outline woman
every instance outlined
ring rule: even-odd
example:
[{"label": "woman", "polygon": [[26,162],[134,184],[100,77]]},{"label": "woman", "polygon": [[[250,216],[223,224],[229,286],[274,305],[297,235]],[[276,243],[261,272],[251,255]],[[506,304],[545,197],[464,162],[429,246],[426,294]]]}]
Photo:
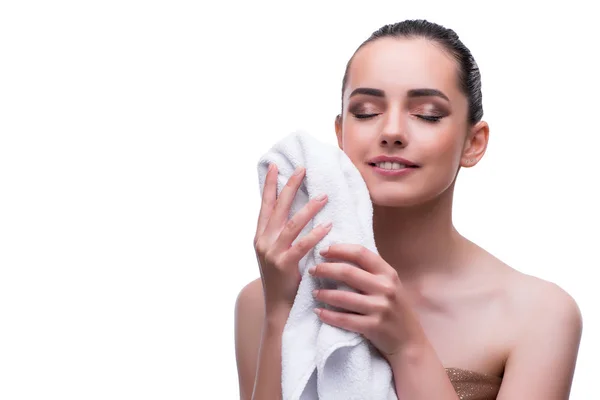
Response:
[{"label": "woman", "polygon": [[[335,128],[338,144],[358,168],[368,187],[373,205],[373,228],[379,256],[357,245],[335,244],[325,256],[337,261],[317,265],[313,275],[339,280],[356,289],[358,293],[323,289],[314,295],[321,302],[343,308],[347,313],[320,309],[322,322],[364,334],[390,363],[399,399],[429,399],[568,399],[582,330],[581,314],[573,298],[556,285],[518,272],[457,232],[452,223],[452,203],[455,180],[461,167],[474,167],[485,153],[490,128],[483,120],[480,73],[472,56],[453,31],[423,20],[403,22],[382,27],[359,47],[347,65],[342,87],[342,113],[336,117]],[[318,227],[291,247],[299,232],[327,201],[313,200],[287,222],[290,205],[305,173],[300,169],[276,199],[277,169],[273,168],[268,175],[254,242],[262,278],[247,285],[240,293],[236,303],[236,347],[241,399],[275,399],[281,397],[281,336],[300,281],[298,261],[327,234],[329,227]],[[358,263],[358,269],[344,262]]]}]

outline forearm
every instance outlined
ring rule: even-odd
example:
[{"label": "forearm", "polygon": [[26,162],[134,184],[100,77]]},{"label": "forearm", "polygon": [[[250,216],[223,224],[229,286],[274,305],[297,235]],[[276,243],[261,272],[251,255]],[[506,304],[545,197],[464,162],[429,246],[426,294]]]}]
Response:
[{"label": "forearm", "polygon": [[396,390],[399,399],[422,400],[428,400],[432,399],[441,400],[458,400],[458,396],[445,370],[434,349],[428,341],[425,339],[417,343],[406,346],[403,350],[396,354],[389,360],[392,368]]},{"label": "forearm", "polygon": [[252,398],[253,400],[270,399],[276,400],[282,398],[282,393],[281,378],[282,374],[281,367],[281,350],[283,330],[289,314],[289,310],[285,310],[266,317],[264,321],[256,376]]}]

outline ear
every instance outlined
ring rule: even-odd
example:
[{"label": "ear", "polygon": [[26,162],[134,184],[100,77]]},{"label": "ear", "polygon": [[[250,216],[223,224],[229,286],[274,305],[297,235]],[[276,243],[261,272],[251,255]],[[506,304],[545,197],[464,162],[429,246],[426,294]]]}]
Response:
[{"label": "ear", "polygon": [[342,119],[341,114],[338,114],[335,119],[335,130],[337,138],[339,148],[343,150],[342,139]]},{"label": "ear", "polygon": [[469,129],[465,142],[465,146],[464,146],[460,164],[463,167],[472,167],[478,163],[485,153],[489,139],[489,125],[484,121],[480,121]]}]

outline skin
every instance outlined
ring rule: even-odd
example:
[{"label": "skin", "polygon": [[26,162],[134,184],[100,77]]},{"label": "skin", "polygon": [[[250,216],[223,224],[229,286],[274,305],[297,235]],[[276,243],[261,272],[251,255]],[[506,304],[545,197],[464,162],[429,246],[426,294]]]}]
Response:
[{"label": "skin", "polygon": [[[368,336],[383,353],[391,353],[408,343],[424,343],[433,355],[425,364],[439,379],[439,368],[458,368],[504,377],[498,399],[568,399],[582,331],[581,313],[573,298],[555,284],[518,272],[459,233],[452,223],[452,204],[455,181],[461,167],[474,167],[485,153],[489,138],[489,125],[483,121],[469,125],[467,98],[458,86],[456,62],[438,45],[426,39],[382,38],[366,45],[355,54],[344,93],[342,112],[335,120],[335,130],[339,146],[357,167],[366,183],[373,203],[373,226],[379,257],[364,257],[363,274],[352,273],[341,263],[317,264],[315,275],[344,281],[355,288],[362,284],[364,291],[362,298],[335,291],[321,291],[317,298],[321,301],[362,311],[367,315],[375,315],[374,300],[387,299],[386,316],[392,315],[398,329],[373,324],[361,314],[324,312],[321,317],[325,322],[358,331],[370,328]],[[262,282],[258,279],[242,289],[238,301],[244,308],[247,349],[243,350],[244,365],[255,365],[261,334],[259,322],[265,319]],[[421,166],[401,177],[384,177],[375,173],[367,160],[382,154],[405,158]],[[408,91],[423,88],[435,89],[445,94],[447,100],[436,96],[410,97]],[[349,96],[357,88],[375,88],[385,92],[383,97],[364,94]],[[340,247],[336,250],[340,259],[356,257],[360,250]],[[406,361],[401,358],[387,358],[397,366]],[[448,394],[448,387],[441,382],[439,394]],[[432,116],[441,117],[437,123],[423,119]],[[355,114],[377,114],[361,120]],[[252,376],[255,371],[250,366],[244,374]],[[374,282],[380,282],[379,290],[374,290]],[[393,373],[404,374],[398,366]]]}]

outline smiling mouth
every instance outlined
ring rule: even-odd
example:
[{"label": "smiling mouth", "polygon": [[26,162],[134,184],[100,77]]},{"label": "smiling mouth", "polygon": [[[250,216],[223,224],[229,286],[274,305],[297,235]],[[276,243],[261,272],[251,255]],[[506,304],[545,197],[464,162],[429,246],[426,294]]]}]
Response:
[{"label": "smiling mouth", "polygon": [[408,168],[418,168],[418,166],[412,166],[394,162],[382,162],[380,163],[368,163],[370,166],[392,171],[394,170],[398,170]]}]

